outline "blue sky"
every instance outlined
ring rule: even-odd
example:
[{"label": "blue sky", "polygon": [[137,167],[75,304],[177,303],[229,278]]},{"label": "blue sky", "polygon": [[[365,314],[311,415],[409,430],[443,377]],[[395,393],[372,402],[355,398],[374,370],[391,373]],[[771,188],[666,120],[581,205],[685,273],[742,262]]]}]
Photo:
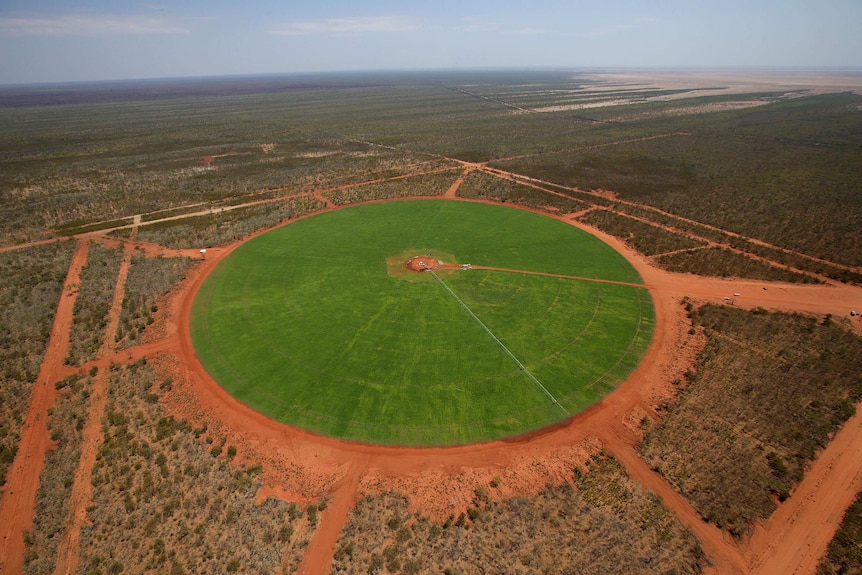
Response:
[{"label": "blue sky", "polygon": [[649,2],[629,0],[439,1],[339,0],[292,1],[256,0],[0,0],[0,84],[322,71],[444,68],[535,67],[574,68],[637,67],[862,67],[862,0],[658,0]]}]

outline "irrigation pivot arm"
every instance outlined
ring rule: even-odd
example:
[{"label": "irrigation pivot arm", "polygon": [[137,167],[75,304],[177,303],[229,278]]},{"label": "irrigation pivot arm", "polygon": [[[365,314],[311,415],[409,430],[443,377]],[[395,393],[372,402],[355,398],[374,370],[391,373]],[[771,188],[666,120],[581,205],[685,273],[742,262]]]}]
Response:
[{"label": "irrigation pivot arm", "polygon": [[494,334],[436,273],[434,270],[428,269],[433,276],[450,294],[461,306],[481,327],[504,352],[513,360],[520,370],[524,372],[531,381],[550,399],[551,403],[557,407],[568,417],[572,414],[557,401],[557,400],[545,387],[522,363]]}]

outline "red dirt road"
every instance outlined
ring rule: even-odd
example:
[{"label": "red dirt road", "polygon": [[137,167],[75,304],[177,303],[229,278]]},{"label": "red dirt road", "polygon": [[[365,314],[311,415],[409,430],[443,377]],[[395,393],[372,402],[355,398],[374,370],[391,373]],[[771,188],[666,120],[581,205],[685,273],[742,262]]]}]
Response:
[{"label": "red dirt road", "polygon": [[[100,369],[93,384],[86,421],[82,433],[82,441],[78,465],[74,474],[69,506],[69,518],[58,547],[58,555],[54,575],[70,575],[75,573],[78,565],[81,529],[88,520],[87,509],[92,500],[92,486],[91,477],[97,453],[102,443],[102,419],[107,405],[110,374],[108,369]],[[114,337],[118,329],[126,283],[132,254],[132,244],[126,244],[119,270],[112,303],[107,319],[107,324],[98,356],[103,357],[110,354],[114,348]]]},{"label": "red dirt road", "polygon": [[[686,323],[680,301],[685,295],[705,301],[724,302],[724,297],[732,297],[737,305],[845,316],[850,308],[862,309],[862,290],[849,286],[800,286],[761,282],[725,280],[669,273],[658,270],[614,238],[582,226],[623,253],[639,270],[654,298],[657,316],[654,340],[637,371],[619,389],[591,409],[568,420],[564,425],[526,437],[462,447],[417,449],[368,446],[321,437],[271,421],[234,400],[213,381],[195,358],[187,330],[194,294],[208,271],[218,263],[214,257],[206,262],[184,296],[179,317],[181,353],[190,394],[185,403],[174,407],[189,415],[189,398],[194,398],[198,408],[233,429],[268,460],[265,477],[272,491],[311,502],[324,493],[337,494],[336,500],[352,499],[344,492],[347,470],[355,470],[360,459],[367,470],[359,484],[359,495],[394,487],[411,495],[411,508],[429,516],[446,517],[454,507],[467,506],[474,485],[508,471],[503,483],[514,493],[500,492],[500,497],[539,489],[549,481],[565,480],[572,470],[571,448],[597,439],[616,453],[637,480],[662,495],[665,505],[698,534],[716,573],[748,573],[746,558],[738,546],[713,527],[700,521],[688,502],[669,490],[667,483],[644,464],[629,446],[633,438],[622,423],[636,409],[653,414],[653,406],[672,393],[668,383],[687,369],[693,356],[690,351],[688,361],[680,361],[679,352],[689,346]],[[341,507],[337,517],[324,518],[303,559],[303,573],[327,573],[335,542],[335,525],[341,521]],[[862,432],[853,436],[852,443],[862,451]],[[780,571],[759,571],[778,575]]]},{"label": "red dirt road", "polygon": [[69,337],[81,271],[87,260],[90,240],[84,239],[78,241],[64,284],[45,354],[37,379],[33,386],[31,401],[25,418],[18,450],[8,474],[0,507],[0,539],[4,551],[0,555],[0,573],[18,573],[22,570],[25,547],[23,534],[31,527],[40,475],[44,466],[46,454],[52,445],[48,429],[49,413],[54,404],[56,393],[54,386],[56,375],[61,369],[69,347]]},{"label": "red dirt road", "polygon": [[790,498],[765,523],[756,527],[747,552],[753,574],[789,574],[815,573],[817,565],[840,524],[844,513],[862,487],[862,450],[859,445],[862,434],[862,406],[857,406],[856,414],[847,422],[813,464]]},{"label": "red dirt road", "polygon": [[[207,261],[185,296],[180,315],[181,351],[191,394],[205,412],[241,434],[252,446],[265,447],[269,458],[266,477],[272,491],[313,502],[322,493],[342,494],[347,469],[354,470],[358,459],[366,460],[367,471],[359,487],[360,494],[374,492],[384,485],[410,493],[412,509],[443,518],[456,506],[468,504],[469,494],[463,500],[457,484],[470,483],[463,489],[469,493],[475,485],[507,470],[512,475],[503,481],[516,492],[540,488],[550,480],[564,480],[573,468],[558,464],[561,452],[596,437],[618,455],[634,477],[663,496],[665,504],[699,535],[717,573],[746,573],[748,564],[737,545],[700,520],[687,501],[669,491],[666,482],[650,470],[630,447],[631,435],[621,424],[635,408],[650,414],[660,399],[671,394],[668,383],[691,365],[676,356],[685,347],[687,326],[680,302],[683,295],[706,301],[724,302],[724,297],[732,297],[737,305],[845,316],[850,308],[862,309],[862,290],[849,286],[800,286],[761,282],[726,280],[667,273],[657,269],[614,238],[584,227],[623,253],[640,272],[656,303],[657,323],[654,341],[637,371],[617,391],[596,406],[553,429],[520,438],[461,447],[416,449],[367,446],[320,437],[276,423],[240,404],[216,385],[195,358],[186,328],[195,291],[209,270],[219,262],[214,258]],[[326,573],[332,555],[334,518],[324,519],[303,560],[304,573]],[[862,449],[862,433],[853,443]],[[188,414],[188,404],[177,407]]]},{"label": "red dirt road", "polygon": [[335,547],[342,528],[346,521],[350,510],[356,502],[358,491],[359,483],[367,464],[367,458],[357,458],[350,466],[346,473],[336,486],[332,501],[328,503],[325,511],[321,515],[320,523],[296,572],[300,575],[307,575],[318,572],[319,564],[318,557],[329,555]]},{"label": "red dirt road", "polygon": [[457,197],[457,193],[460,187],[463,183],[466,178],[469,174],[477,169],[477,166],[473,165],[467,165],[462,173],[445,192],[444,197],[448,199],[454,199]]},{"label": "red dirt road", "polygon": [[[614,238],[560,216],[561,220],[590,231],[622,253],[639,271],[652,295],[657,316],[654,339],[637,370],[616,391],[595,406],[554,427],[520,437],[468,446],[423,449],[370,446],[322,437],[275,422],[241,404],[216,384],[197,360],[188,331],[191,305],[204,277],[237,245],[208,251],[206,259],[189,271],[187,281],[171,294],[143,345],[106,355],[84,368],[155,356],[154,365],[174,377],[173,390],[163,393],[162,404],[175,415],[216,425],[230,433],[248,459],[263,462],[265,485],[260,494],[311,503],[327,496],[329,503],[303,556],[300,573],[327,573],[338,536],[356,497],[393,489],[410,494],[411,510],[440,519],[470,504],[475,486],[500,475],[502,482],[492,495],[498,498],[538,491],[547,484],[570,480],[574,467],[603,447],[615,454],[633,478],[662,497],[664,505],[699,536],[714,573],[755,573],[762,575],[811,572],[860,483],[862,431],[859,414],[840,431],[793,494],[743,548],[700,518],[690,505],[640,459],[634,447],[639,433],[636,423],[644,416],[656,418],[654,407],[675,393],[670,383],[690,367],[703,343],[702,338],[688,335],[689,324],[680,300],[684,297],[720,303],[728,296],[738,306],[810,312],[846,318],[850,309],[862,310],[862,289],[846,285],[804,286],[766,282],[725,280],[662,272]],[[74,298],[63,296],[26,423],[18,456],[32,458],[14,462],[0,514],[4,550],[0,560],[0,573],[19,572],[24,549],[22,536],[33,514],[38,475],[47,449],[47,409],[53,401],[53,382],[72,369],[62,366]],[[86,256],[86,240],[79,243],[66,283],[75,283]],[[142,248],[149,255],[164,253],[159,245]],[[33,494],[25,499],[21,490],[28,481]],[[862,323],[855,317],[852,328],[862,334]]]},{"label": "red dirt road", "polygon": [[631,477],[636,480],[644,487],[660,497],[665,507],[671,509],[682,524],[693,532],[702,543],[713,564],[712,568],[715,573],[741,575],[747,572],[745,562],[732,538],[713,525],[705,522],[687,500],[674,490],[666,480],[656,473],[641,459],[632,445],[626,445],[618,441],[619,436],[607,435],[608,448],[624,466]]}]

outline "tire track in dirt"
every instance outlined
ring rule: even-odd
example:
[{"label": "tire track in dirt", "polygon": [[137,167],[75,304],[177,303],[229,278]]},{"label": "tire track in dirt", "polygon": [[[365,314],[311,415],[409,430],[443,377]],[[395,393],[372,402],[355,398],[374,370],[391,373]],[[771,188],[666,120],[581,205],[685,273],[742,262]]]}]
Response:
[{"label": "tire track in dirt", "polygon": [[54,385],[56,374],[61,371],[69,349],[69,337],[81,271],[87,260],[90,243],[88,239],[79,239],[64,283],[42,364],[37,379],[32,388],[31,399],[25,418],[17,453],[7,476],[3,498],[0,502],[0,539],[4,551],[0,556],[0,573],[18,573],[22,571],[25,550],[24,533],[32,527],[37,493],[47,453],[52,447],[48,426],[49,418],[56,396]]},{"label": "tire track in dirt", "polygon": [[129,238],[118,238],[107,236],[105,232],[99,232],[88,235],[92,240],[99,243],[104,246],[112,249],[133,247],[134,250],[148,257],[178,257],[201,258],[200,249],[176,249],[170,248],[157,244],[137,240],[135,235]]},{"label": "tire track in dirt", "polygon": [[[92,486],[91,477],[97,454],[103,440],[102,429],[102,420],[107,404],[110,381],[110,369],[100,369],[94,381],[85,425],[82,431],[82,441],[79,462],[74,474],[69,504],[68,522],[58,548],[58,555],[54,575],[70,575],[76,572],[79,558],[81,529],[88,521],[87,507],[92,503]],[[132,243],[127,243],[118,273],[111,307],[109,311],[103,341],[98,354],[100,358],[111,354],[114,350],[114,340],[119,324],[126,283],[132,255],[133,247]]]},{"label": "tire track in dirt", "polygon": [[164,352],[174,350],[176,346],[174,342],[169,339],[158,339],[160,340],[145,343],[121,350],[113,352],[109,355],[91,361],[80,366],[60,366],[55,372],[51,382],[58,381],[68,376],[88,371],[94,367],[100,370],[108,370],[112,364],[119,364],[132,363],[141,359],[152,358]]},{"label": "tire track in dirt", "polygon": [[324,204],[324,209],[331,209],[335,207],[335,205],[332,201],[320,191],[315,191],[312,196]]},{"label": "tire track in dirt", "polygon": [[650,289],[648,285],[637,283],[586,277],[535,271],[506,268],[488,266],[474,265],[471,269],[480,270],[515,273],[526,275],[533,275],[589,282],[611,284],[632,287]]},{"label": "tire track in dirt", "polygon": [[507,102],[506,101],[470,91],[464,89],[456,86],[446,86],[449,90],[463,94],[472,98],[488,102],[502,106],[507,109],[517,112],[524,113],[537,113],[535,110]]},{"label": "tire track in dirt", "polygon": [[685,248],[674,250],[667,252],[655,254],[649,256],[652,261],[654,261],[660,257],[676,255],[677,254],[693,252],[701,250],[706,249],[711,246],[706,245],[689,248]]}]

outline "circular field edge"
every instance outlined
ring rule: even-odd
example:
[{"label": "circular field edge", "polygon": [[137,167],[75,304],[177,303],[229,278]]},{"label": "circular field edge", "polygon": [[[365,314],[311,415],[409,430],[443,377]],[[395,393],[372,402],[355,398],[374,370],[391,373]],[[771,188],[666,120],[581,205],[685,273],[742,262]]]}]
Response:
[{"label": "circular field edge", "polygon": [[[551,420],[542,419],[526,424],[515,422],[514,427],[496,427],[476,433],[474,429],[466,434],[445,434],[441,437],[437,432],[442,428],[468,430],[477,422],[462,419],[454,423],[438,424],[423,422],[408,426],[388,423],[382,420],[374,424],[385,432],[386,437],[357,433],[355,428],[344,433],[307,424],[268,408],[266,394],[259,394],[258,401],[251,401],[239,390],[225,385],[212,368],[212,363],[201,352],[200,338],[194,325],[200,326],[200,303],[207,300],[206,289],[201,289],[192,305],[199,311],[193,312],[189,327],[197,356],[215,381],[240,401],[277,421],[319,434],[356,442],[387,445],[407,445],[438,446],[482,442],[532,432],[567,418],[557,411]],[[596,284],[601,291],[615,290],[619,289],[633,291],[637,296],[638,318],[646,319],[635,337],[628,341],[625,350],[616,360],[617,364],[624,363],[623,371],[612,374],[604,373],[598,378],[589,382],[589,387],[597,386],[603,388],[584,405],[577,405],[577,412],[599,400],[614,389],[636,368],[652,337],[652,329],[655,319],[652,310],[652,301],[647,289],[615,285],[613,278],[609,284]],[[615,255],[616,263],[623,262],[628,274],[621,279],[616,275],[618,283],[642,284],[640,277],[631,265],[615,250],[594,236],[554,217],[512,207],[493,204],[497,214],[508,213],[530,214],[546,223],[562,224],[567,235],[580,236],[578,241],[586,241],[599,246],[606,252]],[[205,286],[213,280],[229,261],[231,257],[240,257],[249,244],[280,230],[285,230],[300,223],[338,213],[359,209],[376,210],[377,206],[400,205],[399,209],[408,209],[411,204],[415,207],[417,203],[443,205],[440,200],[401,200],[391,202],[364,204],[318,213],[266,232],[239,246],[225,261],[221,262],[203,282]],[[449,199],[445,204],[482,206],[469,211],[485,211],[488,205]],[[571,402],[571,392],[557,391],[564,402]],[[477,272],[493,274],[499,279],[505,272]],[[565,265],[549,272],[567,271]],[[509,273],[510,276],[518,276],[523,283],[525,275]],[[555,279],[563,284],[573,280]],[[610,375],[613,381],[601,381]],[[381,253],[381,262],[388,254]],[[636,281],[624,283],[625,279]],[[519,236],[515,232],[516,244]],[[551,280],[542,279],[540,283]]]}]

